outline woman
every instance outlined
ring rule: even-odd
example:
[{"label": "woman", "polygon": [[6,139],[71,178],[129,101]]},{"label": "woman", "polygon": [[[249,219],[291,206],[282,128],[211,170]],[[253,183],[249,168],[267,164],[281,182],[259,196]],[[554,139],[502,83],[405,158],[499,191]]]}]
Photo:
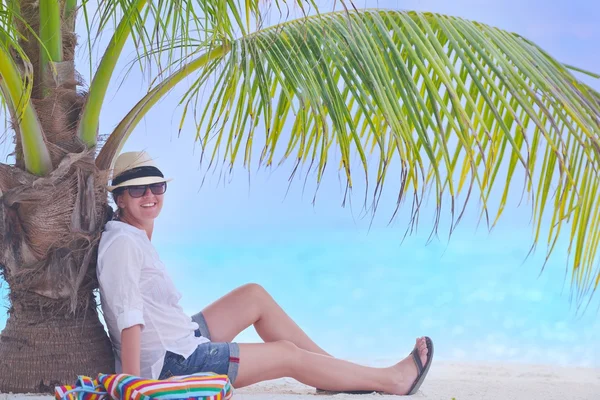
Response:
[{"label": "woman", "polygon": [[[261,286],[254,284],[242,286],[221,298],[190,318],[178,304],[181,296],[175,287],[151,242],[155,220],[160,214],[168,181],[145,152],[129,152],[120,155],[115,164],[112,185],[108,187],[118,207],[114,220],[107,223],[99,245],[97,273],[100,285],[101,304],[115,352],[117,372],[157,379],[200,372],[227,374],[232,384],[238,388],[262,381],[283,377],[291,377],[307,385],[330,391],[377,391],[400,395],[415,393],[423,381],[431,363],[433,346],[429,338],[418,338],[411,354],[399,363],[387,368],[365,367],[332,357],[311,340]],[[256,344],[238,344],[231,341],[242,331],[252,325],[265,343]]]}]

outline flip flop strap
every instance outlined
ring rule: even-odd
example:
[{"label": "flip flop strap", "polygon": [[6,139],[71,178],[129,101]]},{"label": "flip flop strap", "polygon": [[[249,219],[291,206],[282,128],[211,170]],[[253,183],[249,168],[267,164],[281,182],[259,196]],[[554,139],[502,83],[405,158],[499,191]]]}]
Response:
[{"label": "flip flop strap", "polygon": [[423,366],[420,359],[419,353],[417,348],[414,348],[411,354],[414,360],[418,370],[418,375],[420,375],[421,374],[423,370]]}]

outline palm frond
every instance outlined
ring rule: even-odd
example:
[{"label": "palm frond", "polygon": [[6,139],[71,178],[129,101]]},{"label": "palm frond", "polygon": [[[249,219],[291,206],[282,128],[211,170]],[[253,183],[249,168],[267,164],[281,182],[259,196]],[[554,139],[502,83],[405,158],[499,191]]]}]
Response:
[{"label": "palm frond", "polygon": [[[153,106],[173,88],[186,77],[200,69],[211,63],[217,63],[230,48],[228,45],[221,45],[208,51],[195,59],[173,74],[151,90],[133,108],[120,122],[110,135],[102,147],[96,159],[96,165],[99,169],[104,170],[112,168],[112,164],[135,127],[139,122]],[[205,68],[206,71],[211,71],[211,68]],[[209,74],[205,74],[204,76],[205,80]]]},{"label": "palm frond", "polygon": [[[18,2],[14,0],[0,0],[0,93],[6,125],[10,122],[19,126],[16,130],[21,142],[25,167],[29,172],[38,175],[44,175],[53,170],[49,152],[42,129],[35,110],[31,102],[31,94],[33,83],[33,71],[28,59],[19,42],[21,35],[16,27],[16,21],[21,21],[19,6]],[[21,59],[21,66],[16,66],[15,59]]]},{"label": "palm frond", "polygon": [[11,45],[18,45],[19,32],[16,28],[15,21],[19,19],[19,4],[14,0],[0,0],[0,31],[2,36],[2,40],[6,45],[9,41]]},{"label": "palm frond", "polygon": [[591,77],[600,79],[600,74],[596,73],[574,66],[568,64],[564,64],[565,67],[571,70],[582,73]]},{"label": "palm frond", "polygon": [[[97,26],[98,33],[106,30],[111,23],[118,21],[114,34],[94,76],[78,134],[88,146],[95,146],[97,137],[100,111],[108,85],[125,43],[131,35],[139,53],[150,57],[138,57],[138,60],[148,60],[148,66],[156,67],[161,73],[170,67],[179,67],[183,64],[172,61],[187,59],[189,49],[197,47],[197,43],[202,42],[214,43],[225,38],[231,40],[239,33],[245,35],[251,24],[251,19],[260,25],[262,13],[259,6],[260,0],[233,1],[229,0],[185,0],[165,1],[131,0],[105,0],[96,5],[96,9],[92,13],[89,2],[83,1],[82,8],[91,42],[95,36],[91,34],[92,26]],[[304,1],[291,2],[302,6],[304,3],[314,5],[313,0]],[[93,15],[92,24],[87,17]],[[247,18],[242,20],[243,10]],[[145,64],[139,63],[143,71]],[[276,5],[280,6],[279,1],[275,1]]]},{"label": "palm frond", "polygon": [[133,2],[119,23],[101,60],[98,69],[93,78],[90,89],[78,128],[78,135],[87,146],[91,148],[96,145],[97,138],[100,121],[100,113],[111,78],[125,44],[130,35],[132,26],[139,22],[140,12],[146,4],[146,0],[138,0]]},{"label": "palm frond", "polygon": [[[259,29],[264,25],[263,17],[264,13],[261,7],[262,0],[187,0],[153,1],[145,1],[146,7],[141,10],[129,28],[139,54],[154,54],[158,56],[149,60],[147,66],[162,69],[165,62],[169,64],[174,60],[181,60],[187,56],[196,43],[214,40],[232,40],[241,35],[245,35],[253,29]],[[91,46],[102,33],[112,28],[116,28],[121,21],[140,0],[103,0],[97,3],[84,0],[81,5]],[[278,8],[291,7],[299,7],[302,11],[309,7],[314,12],[319,12],[315,0],[275,0],[269,2],[268,7],[274,6]],[[176,42],[183,45],[172,46]]]},{"label": "palm frond", "polygon": [[[7,49],[11,48],[20,49],[18,42],[18,32],[15,27],[14,21],[18,14],[18,9],[12,0],[0,0],[0,45]],[[0,95],[2,98],[2,104],[0,117],[4,119],[6,126],[10,123],[11,116],[16,112],[12,110],[10,104],[7,100],[8,96],[6,87]]]},{"label": "palm frond", "polygon": [[[428,13],[366,10],[315,15],[264,29],[231,42],[231,49],[219,63],[205,64],[198,81],[190,87],[184,99],[184,116],[201,99],[208,73],[217,78],[203,109],[198,110],[198,139],[211,166],[219,160],[232,166],[240,156],[245,166],[250,167],[258,124],[263,124],[265,131],[259,164],[273,165],[279,152],[283,159],[293,158],[296,166],[305,162],[315,166],[319,183],[330,160],[332,145],[341,157],[341,167],[352,188],[351,154],[355,152],[369,178],[369,159],[374,156],[378,160],[372,194],[372,209],[374,213],[391,164],[398,159],[401,166],[398,208],[412,194],[412,221],[418,221],[419,208],[429,190],[435,194],[437,209],[435,224],[436,232],[445,196],[449,196],[452,228],[459,222],[469,201],[475,197],[489,226],[493,226],[503,212],[517,179],[524,179],[523,192],[532,203],[534,246],[545,236],[550,256],[561,232],[569,229],[572,281],[580,301],[598,287],[598,244],[600,240],[600,200],[598,195],[600,158],[600,107],[598,94],[577,80],[564,65],[521,36],[463,19]],[[503,193],[495,207],[492,190]],[[466,198],[459,208],[455,201],[461,197]]]},{"label": "palm frond", "polygon": [[31,92],[32,72],[30,66],[25,61],[24,66],[29,68],[23,71],[23,75],[15,63],[10,52],[10,47],[6,47],[6,41],[0,44],[0,94],[3,98],[5,106],[9,111],[10,117],[13,123],[18,126],[17,131],[20,137],[25,167],[30,173],[42,176],[52,171],[52,163],[41,125],[30,99]]},{"label": "palm frond", "polygon": [[61,23],[61,13],[59,1],[41,1],[39,4],[40,28],[39,36],[45,48],[40,53],[40,61],[43,75],[48,68],[50,62],[58,62],[62,61],[62,56],[63,50],[62,46]]}]

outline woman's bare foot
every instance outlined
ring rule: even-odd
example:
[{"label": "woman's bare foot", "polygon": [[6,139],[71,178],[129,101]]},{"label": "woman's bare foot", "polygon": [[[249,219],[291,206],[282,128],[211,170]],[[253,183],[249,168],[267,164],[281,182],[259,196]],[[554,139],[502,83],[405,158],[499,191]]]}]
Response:
[{"label": "woman's bare foot", "polygon": [[[395,365],[389,368],[393,377],[389,394],[404,395],[408,394],[418,376],[418,370],[412,355],[411,354]],[[421,337],[416,340],[415,348],[417,348],[420,359],[422,365],[425,366],[428,359],[428,350],[425,337]]]}]

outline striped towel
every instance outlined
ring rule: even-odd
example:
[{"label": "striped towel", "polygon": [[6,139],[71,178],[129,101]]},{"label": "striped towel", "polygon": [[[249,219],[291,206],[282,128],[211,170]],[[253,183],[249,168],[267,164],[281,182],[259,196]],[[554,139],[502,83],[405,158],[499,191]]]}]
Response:
[{"label": "striped towel", "polygon": [[60,386],[55,388],[55,400],[148,400],[152,399],[163,400],[230,400],[233,394],[233,389],[226,375],[219,375],[212,373],[197,373],[192,375],[176,376],[163,380],[151,380],[124,374],[115,374],[109,375],[99,374],[97,380],[86,376],[80,376],[74,386]]}]

